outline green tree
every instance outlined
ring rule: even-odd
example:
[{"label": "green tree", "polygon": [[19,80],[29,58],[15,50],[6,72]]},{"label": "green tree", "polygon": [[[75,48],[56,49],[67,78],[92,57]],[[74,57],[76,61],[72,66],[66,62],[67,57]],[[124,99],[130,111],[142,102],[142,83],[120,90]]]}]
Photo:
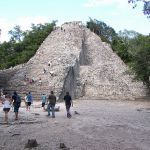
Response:
[{"label": "green tree", "polygon": [[111,44],[112,48],[121,58],[125,63],[130,63],[132,58],[132,57],[129,51],[128,50],[129,41],[132,37],[133,38],[138,35],[138,33],[134,31],[132,31],[124,30],[123,32],[121,31],[117,34],[113,28],[109,26],[105,23],[101,21],[99,21],[95,19],[94,20],[90,18],[90,21],[87,22],[87,27],[92,31],[97,34],[101,38],[103,42],[107,42],[107,43]]},{"label": "green tree", "polygon": [[23,31],[22,31],[20,26],[18,25],[16,25],[13,30],[11,30],[8,32],[11,36],[11,40],[14,41],[20,42],[23,37]]},{"label": "green tree", "polygon": [[87,22],[87,28],[88,28],[93,32],[100,36],[102,40],[103,41],[109,43],[111,43],[113,40],[117,35],[117,34],[113,28],[109,26],[105,23],[101,21],[95,20],[97,19],[91,19],[90,17],[90,21]]},{"label": "green tree", "polygon": [[8,68],[19,64],[27,62],[35,53],[41,44],[49,34],[53,31],[53,27],[55,26],[56,21],[54,21],[51,23],[40,24],[36,25],[32,24],[31,29],[30,31],[21,31],[19,26],[15,26],[14,29],[9,32],[12,35],[10,40],[9,42],[5,42],[0,44],[0,69]]},{"label": "green tree", "polygon": [[121,37],[117,37],[113,40],[112,44],[112,48],[118,55],[125,63],[130,63],[132,59],[132,57],[129,52],[128,49],[128,43],[127,45],[126,41],[124,41]]},{"label": "green tree", "polygon": [[139,36],[133,39],[132,40],[130,44],[132,51],[133,60],[131,65],[131,69],[134,71],[135,75],[135,79],[140,80],[142,80],[144,84],[146,84],[149,89],[150,87],[150,83],[149,79],[150,75],[150,36],[139,35]]},{"label": "green tree", "polygon": [[140,35],[139,33],[134,31],[125,30],[123,31],[119,31],[118,36],[113,40],[112,44],[112,48],[121,58],[126,64],[130,64],[132,61],[132,52],[135,51],[130,48],[129,50],[129,47],[131,47],[131,43],[130,43],[132,39],[133,39]]}]

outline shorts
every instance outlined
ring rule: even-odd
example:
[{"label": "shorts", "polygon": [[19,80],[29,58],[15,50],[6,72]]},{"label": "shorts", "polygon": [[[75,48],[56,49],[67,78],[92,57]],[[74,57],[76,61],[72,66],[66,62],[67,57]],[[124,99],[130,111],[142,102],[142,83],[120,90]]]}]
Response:
[{"label": "shorts", "polygon": [[31,106],[31,102],[27,102],[27,105],[30,106]]},{"label": "shorts", "polygon": [[10,110],[10,108],[3,108],[4,113],[5,112],[9,112]]},{"label": "shorts", "polygon": [[18,106],[14,106],[14,112],[18,112],[19,111],[19,107]]},{"label": "shorts", "polygon": [[46,106],[45,105],[45,103],[42,103],[42,107]]},{"label": "shorts", "polygon": [[14,112],[18,112],[19,111],[20,103],[14,103]]}]

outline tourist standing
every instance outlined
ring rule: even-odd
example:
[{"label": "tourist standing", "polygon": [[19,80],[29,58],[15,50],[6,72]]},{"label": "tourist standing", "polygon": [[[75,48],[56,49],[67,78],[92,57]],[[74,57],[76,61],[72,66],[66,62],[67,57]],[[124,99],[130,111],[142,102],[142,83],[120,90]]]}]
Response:
[{"label": "tourist standing", "polygon": [[30,112],[30,108],[33,101],[31,92],[29,92],[27,96],[27,112],[29,110]]},{"label": "tourist standing", "polygon": [[3,106],[3,110],[5,114],[5,123],[8,123],[8,112],[10,111],[11,105],[11,100],[8,94],[7,94],[3,100],[2,101]]},{"label": "tourist standing", "polygon": [[41,99],[43,110],[44,111],[46,111],[45,107],[46,101],[46,95],[44,94],[42,94]]},{"label": "tourist standing", "polygon": [[40,77],[39,79],[39,85],[43,84],[42,83],[42,79]]},{"label": "tourist standing", "polygon": [[26,112],[28,109],[28,97],[26,96],[28,96],[27,92],[24,98],[25,105],[26,107]]},{"label": "tourist standing", "polygon": [[50,109],[52,112],[52,118],[55,118],[55,109],[54,111],[56,102],[56,96],[55,96],[53,91],[51,91],[51,93],[48,98],[48,107],[47,108],[48,112],[48,116],[50,116]]},{"label": "tourist standing", "polygon": [[67,113],[67,118],[71,118],[72,117],[70,111],[71,103],[73,108],[73,102],[71,97],[69,93],[70,92],[66,92],[66,95],[64,97],[65,104]]},{"label": "tourist standing", "polygon": [[21,104],[21,99],[19,95],[18,95],[16,91],[15,91],[12,97],[14,109],[15,115],[15,120],[18,120],[18,116],[19,108]]}]

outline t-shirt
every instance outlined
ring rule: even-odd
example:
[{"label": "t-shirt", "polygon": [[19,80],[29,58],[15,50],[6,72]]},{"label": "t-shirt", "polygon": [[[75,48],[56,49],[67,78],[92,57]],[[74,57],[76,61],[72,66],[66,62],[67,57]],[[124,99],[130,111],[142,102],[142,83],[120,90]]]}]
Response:
[{"label": "t-shirt", "polygon": [[4,102],[3,103],[3,108],[11,108],[11,105],[9,99],[5,98]]},{"label": "t-shirt", "polygon": [[13,95],[12,98],[14,100],[14,104],[17,103],[21,103],[21,99],[19,95]]},{"label": "t-shirt", "polygon": [[49,99],[49,104],[55,105],[56,103],[56,96],[55,96],[51,94],[50,96],[49,94],[48,101]]},{"label": "t-shirt", "polygon": [[42,103],[46,103],[46,95],[42,95],[41,98]]},{"label": "t-shirt", "polygon": [[65,97],[64,95],[65,104],[67,105],[71,105],[71,102],[72,100],[70,95],[66,95]]},{"label": "t-shirt", "polygon": [[28,99],[27,96],[24,97],[26,103],[27,101],[28,103]]},{"label": "t-shirt", "polygon": [[13,104],[15,108],[16,107],[19,108],[21,103],[21,99],[19,95],[13,95],[12,98],[14,100]]},{"label": "t-shirt", "polygon": [[12,98],[14,100],[14,104],[15,104],[17,99],[17,95],[13,95]]},{"label": "t-shirt", "polygon": [[32,95],[30,94],[27,95],[28,102],[32,102]]}]

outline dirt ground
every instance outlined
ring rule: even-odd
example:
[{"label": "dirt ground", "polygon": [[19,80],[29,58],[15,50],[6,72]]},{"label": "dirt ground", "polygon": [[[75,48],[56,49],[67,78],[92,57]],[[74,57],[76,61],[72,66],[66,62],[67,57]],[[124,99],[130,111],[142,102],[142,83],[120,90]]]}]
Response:
[{"label": "dirt ground", "polygon": [[[150,150],[150,102],[143,101],[118,101],[96,100],[75,100],[74,103],[74,107],[71,108],[72,118],[70,119],[66,118],[66,113],[64,103],[58,103],[57,106],[60,106],[60,111],[56,113],[56,118],[51,118],[46,116],[47,112],[42,111],[40,103],[35,102],[32,107],[30,113],[26,111],[25,107],[22,106],[20,109],[19,120],[17,121],[14,120],[14,114],[12,110],[9,113],[9,124],[7,125],[3,123],[4,119],[4,114],[2,110],[2,106],[0,106],[0,150],[21,150],[25,149],[25,143],[27,143],[28,139],[36,139],[39,145],[32,149],[41,150],[60,150],[60,143],[64,143],[67,147],[66,150]],[[76,110],[79,114],[75,114]]]}]

